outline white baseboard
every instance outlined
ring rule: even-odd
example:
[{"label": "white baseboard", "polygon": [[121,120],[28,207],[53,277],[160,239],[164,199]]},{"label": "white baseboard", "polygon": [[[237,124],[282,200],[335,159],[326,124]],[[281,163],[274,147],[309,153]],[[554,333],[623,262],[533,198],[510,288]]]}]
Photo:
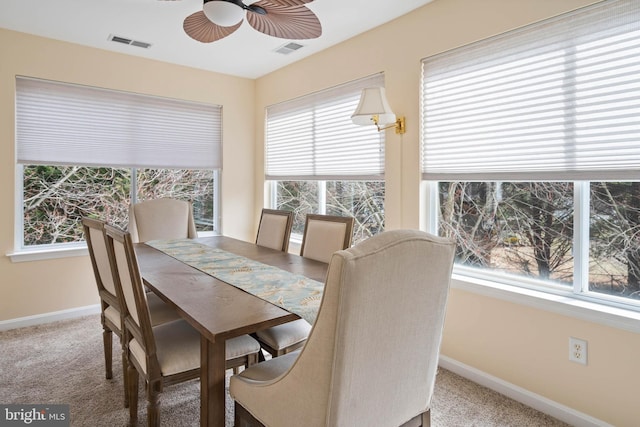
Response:
[{"label": "white baseboard", "polygon": [[0,321],[0,331],[2,331],[41,324],[50,323],[56,321],[75,318],[93,314],[100,314],[100,305],[98,304],[88,306],[47,313]]},{"label": "white baseboard", "polygon": [[448,357],[441,355],[439,359],[439,364],[442,368],[446,369],[474,382],[497,392],[555,418],[576,427],[614,427],[605,422],[578,411],[520,387],[510,383]]}]

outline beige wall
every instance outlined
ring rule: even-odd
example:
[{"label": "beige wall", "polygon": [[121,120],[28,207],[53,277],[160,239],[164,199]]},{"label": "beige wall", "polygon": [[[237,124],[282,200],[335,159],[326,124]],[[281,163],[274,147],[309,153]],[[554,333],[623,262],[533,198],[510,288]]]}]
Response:
[{"label": "beige wall", "polygon": [[[407,132],[403,137],[387,132],[386,181],[387,185],[386,214],[387,228],[418,228],[420,224],[420,180],[419,109],[420,63],[422,58],[595,2],[590,0],[436,0],[422,8],[390,23],[257,80],[256,93],[256,188],[264,187],[263,172],[263,113],[266,106],[378,72],[384,71],[389,102],[396,114],[406,116]],[[460,290],[453,289],[451,295],[443,343],[443,354],[492,375],[616,426],[638,426],[636,403],[640,376],[637,365],[640,354],[640,337],[636,334]],[[568,361],[568,340],[571,335],[586,339],[589,345],[589,365],[585,367]],[[264,203],[263,194],[256,192],[256,207]]]},{"label": "beige wall", "polygon": [[[0,184],[0,254],[6,254],[14,251],[15,199],[15,167],[14,118],[15,76],[20,75],[153,95],[223,105],[223,133],[222,228],[227,235],[251,240],[254,232],[254,140],[253,115],[255,81],[212,73],[46,39],[0,29]],[[12,263],[8,257],[0,257],[0,321],[96,304],[98,300],[88,256],[42,261]]]},{"label": "beige wall", "polygon": [[[637,391],[640,378],[637,367],[640,350],[640,336],[636,333],[629,332],[467,292],[455,289],[451,292],[443,341],[443,354],[559,403],[619,427],[638,426]],[[588,341],[588,366],[568,361],[568,339],[572,336]]]}]

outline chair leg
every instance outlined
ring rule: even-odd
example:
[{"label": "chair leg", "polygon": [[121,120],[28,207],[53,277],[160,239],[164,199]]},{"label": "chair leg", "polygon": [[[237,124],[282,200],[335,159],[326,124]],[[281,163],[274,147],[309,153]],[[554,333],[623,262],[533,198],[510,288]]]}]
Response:
[{"label": "chair leg", "polygon": [[266,360],[264,355],[262,351],[263,347],[263,344],[259,339],[256,333],[253,333],[249,335],[260,342],[261,348],[261,349],[258,354],[258,362],[263,362]]},{"label": "chair leg", "polygon": [[112,331],[108,327],[103,325],[103,340],[105,363],[105,373],[106,379],[110,379],[113,377],[112,370]]},{"label": "chair leg", "polygon": [[127,349],[123,345],[122,350],[122,362],[124,390],[124,407],[127,408],[129,407],[129,389],[128,385],[129,381],[128,368]]},{"label": "chair leg", "polygon": [[161,381],[151,381],[148,383],[147,390],[148,402],[147,406],[148,420],[148,427],[160,427],[159,411],[160,403]]},{"label": "chair leg", "polygon": [[430,427],[431,423],[430,424],[431,418],[431,416],[430,409],[422,413],[422,427]]},{"label": "chair leg", "polygon": [[127,369],[128,377],[128,381],[129,413],[129,423],[132,427],[137,425],[138,399],[138,373],[135,367],[130,364]]},{"label": "chair leg", "polygon": [[261,350],[257,353],[253,354],[249,354],[247,357],[247,362],[245,368],[247,368],[253,365],[258,363],[260,353],[261,354],[262,354],[262,350]]},{"label": "chair leg", "polygon": [[430,410],[427,410],[408,421],[399,427],[430,427]]},{"label": "chair leg", "polygon": [[243,406],[236,402],[234,404],[234,426],[237,427],[266,427],[252,416]]}]

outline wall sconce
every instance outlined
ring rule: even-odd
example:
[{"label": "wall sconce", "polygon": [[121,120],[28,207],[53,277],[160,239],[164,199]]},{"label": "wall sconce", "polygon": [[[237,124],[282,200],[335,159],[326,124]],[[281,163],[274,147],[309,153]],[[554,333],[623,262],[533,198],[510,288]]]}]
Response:
[{"label": "wall sconce", "polygon": [[372,87],[363,89],[358,107],[351,117],[354,124],[363,125],[375,124],[379,131],[395,127],[395,134],[404,134],[406,130],[404,117],[396,118],[387,101],[384,88],[380,87]]}]

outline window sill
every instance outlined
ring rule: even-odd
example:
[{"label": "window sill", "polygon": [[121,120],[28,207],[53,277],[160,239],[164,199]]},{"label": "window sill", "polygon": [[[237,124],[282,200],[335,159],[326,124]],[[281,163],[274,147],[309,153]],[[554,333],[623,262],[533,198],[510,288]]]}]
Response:
[{"label": "window sill", "polygon": [[85,244],[81,246],[76,246],[61,248],[52,248],[26,249],[6,254],[13,263],[35,261],[53,259],[72,257],[87,256],[88,254],[88,249]]},{"label": "window sill", "polygon": [[[35,261],[61,258],[87,256],[89,255],[88,249],[85,243],[70,243],[65,245],[67,246],[53,245],[45,246],[32,249],[23,249],[11,253],[7,253],[6,256],[10,258],[13,263]],[[198,232],[198,236],[201,237],[219,235],[219,233],[212,231],[206,232]]]},{"label": "window sill", "polygon": [[452,277],[452,287],[461,290],[518,304],[566,316],[607,326],[640,334],[640,312],[598,303],[564,295],[558,295],[520,287],[498,283],[487,280],[474,278],[454,273]]}]

